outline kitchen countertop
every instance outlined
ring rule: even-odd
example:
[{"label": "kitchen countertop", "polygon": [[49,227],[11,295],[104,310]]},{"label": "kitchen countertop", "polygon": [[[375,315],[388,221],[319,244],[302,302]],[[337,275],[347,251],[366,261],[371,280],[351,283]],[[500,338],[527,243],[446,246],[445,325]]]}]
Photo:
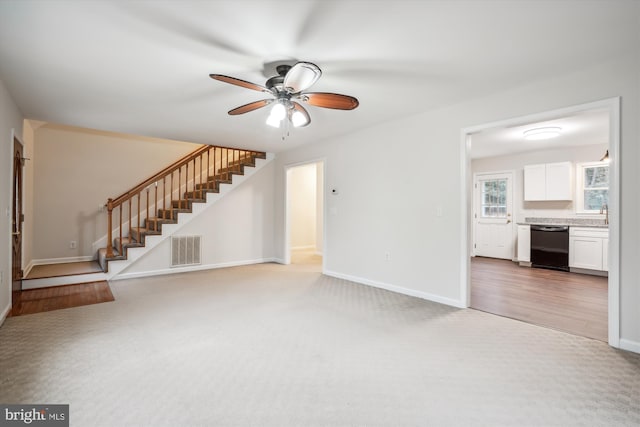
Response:
[{"label": "kitchen countertop", "polygon": [[604,219],[578,218],[543,218],[527,217],[524,222],[518,222],[519,225],[539,225],[562,226],[594,228],[608,228],[609,224],[605,224]]}]

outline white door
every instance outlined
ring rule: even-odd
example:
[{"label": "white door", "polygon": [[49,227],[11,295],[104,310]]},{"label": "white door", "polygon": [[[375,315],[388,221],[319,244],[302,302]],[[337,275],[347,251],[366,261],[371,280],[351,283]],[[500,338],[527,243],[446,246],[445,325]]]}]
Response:
[{"label": "white door", "polygon": [[514,227],[512,221],[513,176],[513,172],[503,172],[505,173],[476,174],[474,181],[474,197],[475,201],[474,216],[474,246],[474,252],[476,256],[506,259],[513,260],[514,250]]}]

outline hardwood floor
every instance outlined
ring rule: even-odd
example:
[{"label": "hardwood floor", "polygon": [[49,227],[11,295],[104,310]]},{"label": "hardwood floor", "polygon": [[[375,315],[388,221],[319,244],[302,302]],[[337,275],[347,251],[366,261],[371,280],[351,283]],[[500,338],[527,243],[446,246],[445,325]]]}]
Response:
[{"label": "hardwood floor", "polygon": [[10,316],[17,316],[93,304],[115,301],[107,281],[103,281],[89,283],[51,287],[39,289],[26,290],[17,293],[18,301],[13,307]]},{"label": "hardwood floor", "polygon": [[25,279],[34,279],[52,277],[57,277],[81,274],[97,273],[102,271],[97,261],[87,261],[85,262],[64,263],[58,264],[38,265],[33,267]]},{"label": "hardwood floor", "polygon": [[602,277],[535,268],[521,267],[513,261],[479,257],[473,257],[471,261],[471,308],[591,338],[607,342],[608,281],[606,277]]}]

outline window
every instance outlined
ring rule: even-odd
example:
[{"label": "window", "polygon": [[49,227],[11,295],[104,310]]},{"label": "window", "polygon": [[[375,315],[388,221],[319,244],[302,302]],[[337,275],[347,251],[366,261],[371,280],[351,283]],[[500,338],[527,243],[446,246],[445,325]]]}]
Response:
[{"label": "window", "polygon": [[576,196],[577,202],[576,211],[579,213],[586,213],[599,214],[601,209],[604,205],[608,205],[609,181],[609,165],[605,162],[594,162],[579,164],[577,170],[578,175]]},{"label": "window", "polygon": [[495,179],[491,180],[481,180],[482,190],[481,214],[483,218],[506,218],[507,214],[506,200],[507,184],[507,179]]}]

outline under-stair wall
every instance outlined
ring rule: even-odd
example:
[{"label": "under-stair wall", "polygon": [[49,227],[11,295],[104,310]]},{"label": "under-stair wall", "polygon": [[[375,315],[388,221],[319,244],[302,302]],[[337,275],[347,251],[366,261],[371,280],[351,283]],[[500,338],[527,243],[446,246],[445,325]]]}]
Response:
[{"label": "under-stair wall", "polygon": [[[166,238],[147,252],[142,247],[128,251],[144,251],[142,255],[109,279],[113,280],[199,270],[274,261],[274,238],[273,231],[275,162],[271,162],[272,156],[258,162],[269,162],[254,171],[250,168],[246,168],[244,176],[234,175],[232,184],[223,184],[220,195],[210,195],[210,197],[220,197],[216,202],[198,210],[197,215],[185,225],[178,228],[172,236],[199,236],[201,243],[201,254],[200,263],[194,265],[171,267],[171,237]],[[109,267],[110,273],[117,262],[111,261]]]},{"label": "under-stair wall", "polygon": [[[171,163],[198,148],[199,144],[120,134],[53,124],[44,124],[35,130],[34,208],[32,212],[25,212],[25,216],[32,215],[34,219],[33,260],[35,264],[93,259],[96,253],[93,243],[105,234],[107,213],[100,208],[110,196],[119,194]],[[70,247],[70,242],[76,242],[74,249]]]}]

